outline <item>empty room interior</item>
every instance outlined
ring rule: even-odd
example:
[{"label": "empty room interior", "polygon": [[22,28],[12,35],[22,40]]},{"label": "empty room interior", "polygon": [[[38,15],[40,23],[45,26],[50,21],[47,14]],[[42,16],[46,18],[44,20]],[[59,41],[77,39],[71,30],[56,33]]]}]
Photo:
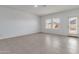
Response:
[{"label": "empty room interior", "polygon": [[79,6],[77,5],[0,5],[0,54],[78,54],[79,52]]}]

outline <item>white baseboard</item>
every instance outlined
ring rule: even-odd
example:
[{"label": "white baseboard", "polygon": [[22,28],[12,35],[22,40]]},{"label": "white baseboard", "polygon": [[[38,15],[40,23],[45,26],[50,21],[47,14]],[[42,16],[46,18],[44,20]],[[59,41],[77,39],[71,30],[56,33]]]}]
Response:
[{"label": "white baseboard", "polygon": [[5,39],[17,37],[27,35],[35,34],[36,33],[40,33],[38,32],[32,32],[34,33],[24,34],[26,33],[21,34],[9,35],[1,36],[0,39]]}]

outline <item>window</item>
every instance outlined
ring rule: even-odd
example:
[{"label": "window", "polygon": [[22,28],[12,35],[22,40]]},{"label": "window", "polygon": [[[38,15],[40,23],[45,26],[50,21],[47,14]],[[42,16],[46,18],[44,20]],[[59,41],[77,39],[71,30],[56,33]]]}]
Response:
[{"label": "window", "polygon": [[77,17],[70,17],[69,20],[69,34],[77,34]]},{"label": "window", "polygon": [[47,19],[46,22],[46,29],[59,29],[60,27],[60,19],[58,18],[55,18],[51,19]]},{"label": "window", "polygon": [[58,18],[53,18],[52,30],[53,29],[59,29],[60,27],[60,19]]},{"label": "window", "polygon": [[46,22],[46,29],[51,29],[52,24],[52,20],[51,19],[47,19]]}]

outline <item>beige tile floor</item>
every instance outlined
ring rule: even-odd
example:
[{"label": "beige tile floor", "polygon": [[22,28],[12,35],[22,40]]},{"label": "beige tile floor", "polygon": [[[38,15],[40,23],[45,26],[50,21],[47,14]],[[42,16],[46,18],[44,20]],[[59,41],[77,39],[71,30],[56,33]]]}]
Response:
[{"label": "beige tile floor", "polygon": [[38,33],[37,34],[27,35],[14,38],[4,39],[0,40],[0,54],[75,54],[79,53],[79,38],[76,38],[64,36],[52,34]]}]

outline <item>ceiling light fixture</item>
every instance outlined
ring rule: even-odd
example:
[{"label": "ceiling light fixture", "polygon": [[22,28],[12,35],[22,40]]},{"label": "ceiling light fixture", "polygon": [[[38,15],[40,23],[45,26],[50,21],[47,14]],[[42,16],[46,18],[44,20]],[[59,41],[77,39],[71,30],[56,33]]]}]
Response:
[{"label": "ceiling light fixture", "polygon": [[[39,5],[42,7],[47,7],[47,5]],[[34,5],[34,7],[38,7],[38,5]]]}]

